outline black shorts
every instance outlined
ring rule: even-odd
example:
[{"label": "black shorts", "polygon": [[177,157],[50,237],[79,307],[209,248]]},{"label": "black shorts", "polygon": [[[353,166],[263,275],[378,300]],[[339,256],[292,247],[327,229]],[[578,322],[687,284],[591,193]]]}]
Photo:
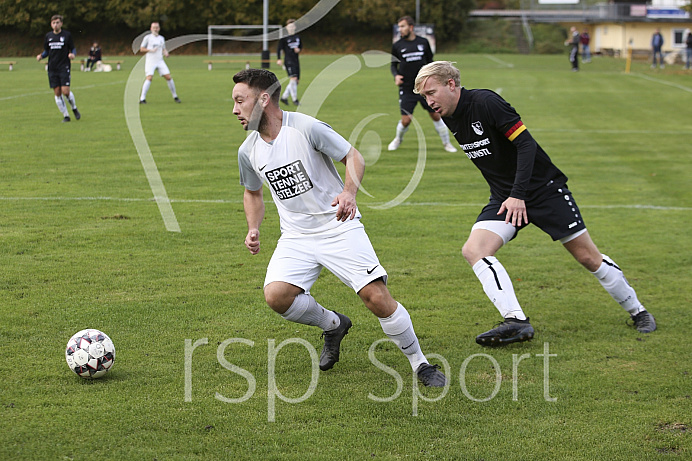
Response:
[{"label": "black shorts", "polygon": [[291,77],[300,78],[300,66],[298,62],[284,62],[288,76]]},{"label": "black shorts", "polygon": [[58,71],[48,71],[48,75],[50,88],[53,88],[65,86],[70,86],[71,76],[70,69],[71,68],[67,67]]},{"label": "black shorts", "polygon": [[[534,224],[549,235],[555,241],[569,236],[586,228],[578,207],[571,193],[565,185],[549,184],[545,193],[536,199],[526,201],[526,205],[529,224]],[[500,215],[496,215],[504,200],[491,197],[489,203],[483,208],[476,221],[504,221],[506,217],[506,211]],[[527,226],[523,224],[517,228],[517,232]]]},{"label": "black shorts", "polygon": [[399,99],[400,111],[401,115],[411,115],[414,110],[416,105],[419,103],[421,104],[423,108],[429,112],[434,112],[427,104],[424,97],[418,94],[413,93],[412,90],[404,89],[399,89]]}]

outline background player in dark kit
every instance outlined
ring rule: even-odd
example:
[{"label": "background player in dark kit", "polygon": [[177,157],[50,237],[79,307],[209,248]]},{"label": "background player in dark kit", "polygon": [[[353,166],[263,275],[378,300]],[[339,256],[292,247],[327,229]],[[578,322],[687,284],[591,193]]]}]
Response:
[{"label": "background player in dark kit", "polygon": [[[288,97],[291,97],[295,106],[299,104],[297,89],[300,77],[300,73],[299,54],[302,50],[302,42],[299,36],[295,34],[295,19],[289,19],[286,23],[285,29],[289,35],[281,39],[278,44],[277,51],[277,65],[281,66],[285,65],[286,70],[290,80],[283,94],[280,99],[283,104],[288,104]],[[284,59],[282,62],[282,51],[284,55]]]},{"label": "background player in dark kit", "polygon": [[48,66],[48,75],[50,88],[54,90],[55,101],[58,108],[63,115],[63,122],[69,122],[70,118],[63,96],[67,99],[73,111],[75,117],[78,121],[81,117],[81,115],[77,108],[74,94],[70,91],[71,75],[71,60],[75,59],[76,49],[71,35],[67,30],[62,30],[63,18],[61,15],[54,15],[51,19],[51,26],[53,30],[46,35],[44,41],[44,51],[36,57],[37,62],[46,57],[49,57]]},{"label": "background player in dark kit", "polygon": [[638,331],[648,333],[657,329],[654,317],[644,308],[618,266],[607,256],[601,253],[591,239],[576,203],[567,187],[567,178],[554,164],[529,133],[515,109],[496,93],[482,89],[468,90],[460,86],[460,72],[451,62],[440,61],[423,66],[416,79],[414,90],[423,95],[430,106],[440,114],[467,155],[481,171],[490,187],[490,200],[480,213],[462,250],[462,254],[473,268],[485,291],[505,320],[496,327],[478,336],[475,340],[482,345],[493,346],[532,339],[534,331],[515,296],[511,280],[504,267],[494,256],[498,250],[516,236],[517,232],[530,223],[535,224],[555,240],[559,240],[575,259],[593,274],[605,289],[630,315]]},{"label": "background player in dark kit", "polygon": [[413,92],[414,81],[418,72],[422,66],[433,61],[433,52],[427,39],[416,35],[414,29],[414,20],[409,16],[405,16],[398,20],[398,28],[402,38],[393,44],[391,70],[395,83],[399,88],[399,101],[401,118],[397,125],[395,138],[388,146],[389,152],[398,149],[411,122],[411,116],[418,102],[428,112],[440,137],[446,152],[456,152],[457,150],[450,142],[448,130],[438,115],[429,108],[422,97]]}]

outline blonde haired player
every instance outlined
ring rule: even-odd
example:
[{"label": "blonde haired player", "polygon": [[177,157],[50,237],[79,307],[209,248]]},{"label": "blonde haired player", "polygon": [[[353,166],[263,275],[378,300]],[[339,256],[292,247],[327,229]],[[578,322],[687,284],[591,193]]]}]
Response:
[{"label": "blonde haired player", "polygon": [[176,90],[174,82],[170,74],[169,69],[164,60],[169,54],[166,48],[164,37],[159,34],[161,25],[157,22],[152,22],[150,29],[151,33],[145,36],[140,47],[140,52],[146,53],[145,70],[145,74],[146,78],[142,88],[140,99],[140,104],[146,104],[146,97],[152,82],[154,71],[158,70],[159,74],[166,80],[170,91],[176,103],[180,103]]},{"label": "blonde haired player", "polygon": [[504,267],[495,257],[495,253],[517,235],[518,231],[532,223],[551,236],[554,241],[560,241],[576,260],[594,275],[603,287],[629,314],[636,329],[642,333],[650,333],[656,329],[655,319],[644,307],[616,263],[598,250],[587,230],[579,209],[567,185],[567,178],[552,162],[546,153],[531,135],[514,108],[495,92],[484,89],[466,89],[460,85],[460,72],[451,62],[439,61],[423,66],[416,77],[414,90],[425,98],[429,106],[439,114],[452,132],[467,156],[481,171],[490,188],[490,200],[480,213],[462,250],[462,254],[472,267],[485,292],[503,317],[503,321],[494,328],[477,336],[476,343],[485,346],[496,346],[532,339],[534,330],[516,298],[510,277]]}]

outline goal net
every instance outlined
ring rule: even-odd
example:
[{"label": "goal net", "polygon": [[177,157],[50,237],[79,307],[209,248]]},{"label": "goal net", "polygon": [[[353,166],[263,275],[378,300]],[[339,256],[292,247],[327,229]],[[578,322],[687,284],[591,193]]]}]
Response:
[{"label": "goal net", "polygon": [[[262,35],[263,29],[263,25],[209,25],[207,34],[208,38],[208,56],[215,56],[242,55],[262,55],[262,51],[270,51],[268,47],[268,38]],[[282,38],[283,34],[283,26],[279,25],[267,25],[268,34],[275,39],[278,30],[278,39]],[[272,34],[268,32],[275,32]]]}]

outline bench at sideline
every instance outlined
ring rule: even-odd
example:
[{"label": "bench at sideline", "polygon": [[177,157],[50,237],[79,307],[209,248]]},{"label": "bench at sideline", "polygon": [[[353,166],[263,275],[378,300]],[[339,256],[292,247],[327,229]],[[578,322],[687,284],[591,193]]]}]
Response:
[{"label": "bench at sideline", "polygon": [[16,61],[0,61],[0,65],[8,65],[9,67],[9,71],[12,71],[13,69],[13,67],[16,63]]},{"label": "bench at sideline", "polygon": [[[121,70],[121,64],[125,61],[119,60],[102,60],[100,61],[104,64],[115,64],[116,66],[116,70]],[[80,59],[80,69],[81,71],[85,71],[85,67],[87,59]]]},{"label": "bench at sideline", "polygon": [[208,65],[208,70],[211,71],[214,64],[231,63],[244,63],[247,70],[251,67],[250,63],[270,63],[270,60],[263,60],[207,60],[203,61]]}]

